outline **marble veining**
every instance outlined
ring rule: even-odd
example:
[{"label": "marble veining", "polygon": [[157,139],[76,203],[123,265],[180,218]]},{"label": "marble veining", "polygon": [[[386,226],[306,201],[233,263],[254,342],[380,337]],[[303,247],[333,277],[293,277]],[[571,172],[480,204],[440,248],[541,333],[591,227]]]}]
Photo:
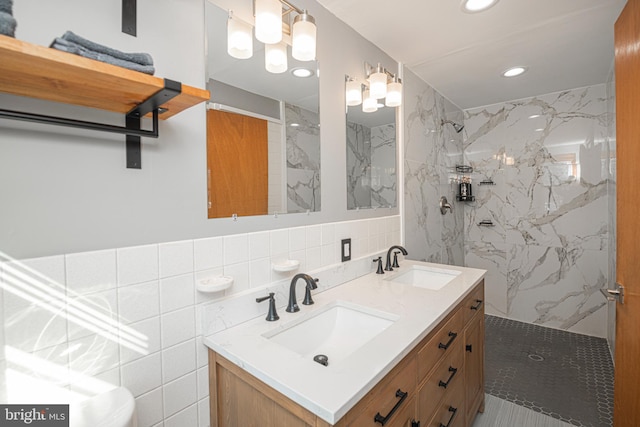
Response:
[{"label": "marble veining", "polygon": [[[475,169],[471,175],[476,201],[465,205],[465,265],[487,268],[487,309],[489,313],[552,327],[599,336],[606,336],[606,303],[598,291],[609,282],[611,169],[610,164],[611,141],[608,135],[613,115],[607,110],[608,96],[604,84],[473,109],[465,111],[464,161]],[[478,226],[481,220],[492,220],[494,227]],[[481,180],[491,179],[495,185],[478,185]]]},{"label": "marble veining", "polygon": [[[405,93],[410,94],[405,101],[405,155],[404,159],[405,205],[405,244],[412,259],[457,265],[464,265],[463,206],[455,201],[456,188],[450,181],[455,165],[462,163],[463,142],[461,133],[456,133],[451,125],[441,126],[441,120],[448,119],[462,124],[463,112],[431,87],[408,70],[404,76]],[[452,212],[442,216],[439,207],[440,196],[446,196],[453,208]]]},{"label": "marble veining", "polygon": [[321,158],[320,141],[319,114],[287,103],[285,107],[287,182],[287,212],[319,211],[321,207],[320,188],[320,163]]}]

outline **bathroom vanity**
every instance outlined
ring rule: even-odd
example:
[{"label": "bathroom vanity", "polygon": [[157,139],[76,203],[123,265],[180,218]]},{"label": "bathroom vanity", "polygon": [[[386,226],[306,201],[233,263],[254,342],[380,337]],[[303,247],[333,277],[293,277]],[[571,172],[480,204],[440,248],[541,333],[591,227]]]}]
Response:
[{"label": "bathroom vanity", "polygon": [[[261,317],[206,337],[205,343],[209,348],[211,426],[321,426],[462,427],[471,425],[477,412],[484,409],[483,367],[484,351],[484,270],[407,261],[397,270],[380,275],[371,273],[315,295],[316,304],[302,307],[299,313],[282,312],[280,321],[268,322]],[[326,367],[313,358],[325,350],[328,362]]]}]

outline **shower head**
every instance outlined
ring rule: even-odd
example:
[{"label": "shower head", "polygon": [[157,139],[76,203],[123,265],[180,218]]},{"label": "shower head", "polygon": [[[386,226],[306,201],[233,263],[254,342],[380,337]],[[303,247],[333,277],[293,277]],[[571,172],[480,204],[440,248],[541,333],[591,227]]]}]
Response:
[{"label": "shower head", "polygon": [[451,124],[456,132],[459,133],[464,129],[464,125],[459,124],[454,122],[450,120],[446,120],[442,119],[441,121],[441,125],[444,126],[444,124]]}]

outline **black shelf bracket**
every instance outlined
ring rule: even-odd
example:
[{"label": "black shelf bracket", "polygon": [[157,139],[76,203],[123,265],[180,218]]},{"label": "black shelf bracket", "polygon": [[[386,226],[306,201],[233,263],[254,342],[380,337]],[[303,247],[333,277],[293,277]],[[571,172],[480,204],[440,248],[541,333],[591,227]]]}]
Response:
[{"label": "black shelf bracket", "polygon": [[122,0],[122,32],[130,35],[136,37],[137,35],[137,0]]},{"label": "black shelf bracket", "polygon": [[[124,127],[115,125],[77,120],[74,119],[0,109],[0,118],[76,128],[122,134],[126,135],[126,142],[127,168],[141,169],[141,137],[158,138],[159,134],[158,117],[164,111],[160,106],[181,93],[181,83],[164,78],[164,88],[158,91],[126,114]],[[147,113],[152,113],[152,130],[141,129],[141,120]]]}]

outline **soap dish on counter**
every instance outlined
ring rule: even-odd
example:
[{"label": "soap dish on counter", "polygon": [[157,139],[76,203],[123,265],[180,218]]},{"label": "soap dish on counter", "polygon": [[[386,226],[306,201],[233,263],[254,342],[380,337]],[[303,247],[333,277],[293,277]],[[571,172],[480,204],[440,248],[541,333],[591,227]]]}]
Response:
[{"label": "soap dish on counter", "polygon": [[286,259],[288,260],[277,261],[279,262],[273,262],[272,265],[273,270],[277,271],[278,272],[287,272],[296,270],[299,268],[300,262],[297,260]]},{"label": "soap dish on counter", "polygon": [[217,276],[209,277],[197,280],[196,287],[197,290],[204,293],[208,293],[219,292],[227,289],[231,287],[234,281],[233,277],[220,275],[221,276]]}]

